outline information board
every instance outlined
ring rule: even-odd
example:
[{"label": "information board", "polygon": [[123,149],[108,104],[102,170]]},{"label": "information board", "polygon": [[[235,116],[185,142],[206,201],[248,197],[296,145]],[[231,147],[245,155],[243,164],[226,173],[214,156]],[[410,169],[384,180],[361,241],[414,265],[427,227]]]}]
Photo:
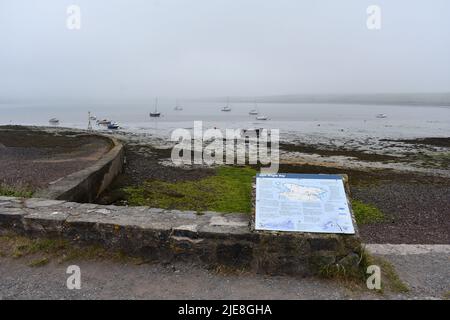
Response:
[{"label": "information board", "polygon": [[256,197],[255,230],[325,233],[331,233],[354,234],[355,232],[342,177],[338,175],[306,174],[258,174],[256,178]]}]

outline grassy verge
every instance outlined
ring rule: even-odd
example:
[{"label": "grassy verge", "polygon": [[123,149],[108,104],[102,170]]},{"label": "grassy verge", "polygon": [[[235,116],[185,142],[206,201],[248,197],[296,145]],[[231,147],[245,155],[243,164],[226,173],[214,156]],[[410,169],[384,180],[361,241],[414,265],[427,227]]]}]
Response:
[{"label": "grassy verge", "polygon": [[382,211],[375,206],[370,204],[367,204],[361,201],[357,200],[352,200],[352,207],[357,223],[361,225],[364,224],[368,224],[380,222],[384,221],[385,217]]},{"label": "grassy verge", "polygon": [[51,261],[55,261],[61,263],[73,260],[94,260],[105,259],[120,262],[127,262],[142,263],[141,259],[132,257],[118,251],[111,251],[101,246],[77,246],[70,243],[69,241],[61,239],[35,238],[37,239],[20,236],[13,233],[8,235],[0,236],[0,257],[8,257],[16,259],[22,258],[26,259],[29,266],[36,267],[45,265]]},{"label": "grassy verge", "polygon": [[395,267],[389,262],[383,258],[370,255],[363,247],[359,254],[358,265],[357,267],[347,268],[343,265],[335,264],[330,265],[322,269],[319,274],[322,277],[340,282],[347,287],[351,289],[359,289],[359,290],[367,288],[366,281],[369,276],[367,272],[368,267],[374,265],[378,266],[381,271],[381,286],[380,290],[374,290],[377,292],[382,294],[387,291],[393,293],[407,293],[409,289],[406,284],[402,282],[396,271]]},{"label": "grassy verge", "polygon": [[256,174],[256,170],[246,167],[219,167],[215,175],[202,179],[198,180],[173,183],[155,180],[151,180],[138,187],[128,187],[123,189],[127,195],[129,205],[138,206],[142,205],[170,209],[202,211],[236,212],[245,213],[250,213],[251,209],[251,191],[253,178]]}]

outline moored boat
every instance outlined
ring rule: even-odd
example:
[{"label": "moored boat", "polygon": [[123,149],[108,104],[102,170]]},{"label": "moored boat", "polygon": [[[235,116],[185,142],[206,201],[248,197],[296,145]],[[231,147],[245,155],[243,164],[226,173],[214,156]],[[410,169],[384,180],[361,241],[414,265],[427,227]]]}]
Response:
[{"label": "moored boat", "polygon": [[55,118],[51,118],[49,121],[49,124],[52,125],[58,125],[59,123],[59,119]]},{"label": "moored boat", "polygon": [[115,122],[113,122],[107,125],[108,130],[109,129],[114,130],[119,128],[119,125]]},{"label": "moored boat", "polygon": [[154,112],[150,112],[150,117],[160,117],[161,113],[157,111],[157,108],[158,100],[159,99],[155,98],[155,108]]}]

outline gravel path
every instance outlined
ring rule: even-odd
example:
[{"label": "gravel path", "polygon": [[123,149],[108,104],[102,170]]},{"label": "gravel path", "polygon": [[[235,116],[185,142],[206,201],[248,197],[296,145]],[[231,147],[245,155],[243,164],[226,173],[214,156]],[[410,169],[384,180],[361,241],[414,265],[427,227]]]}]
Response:
[{"label": "gravel path", "polygon": [[51,263],[41,267],[29,267],[23,259],[0,258],[0,299],[234,299],[238,300],[253,299],[419,299],[442,299],[448,295],[450,288],[450,271],[448,267],[449,255],[438,250],[410,251],[401,255],[401,248],[393,251],[392,246],[385,250],[382,245],[377,247],[379,254],[394,264],[401,279],[409,285],[411,291],[406,294],[387,293],[383,295],[363,290],[350,289],[337,282],[323,280],[315,278],[298,278],[278,276],[274,277],[250,274],[234,275],[226,275],[214,273],[195,265],[182,263],[166,265],[159,264],[147,265],[139,265],[115,263],[108,261],[81,261],[71,262],[70,265],[78,265],[81,269],[81,290],[68,290],[66,286],[68,263],[62,264]]}]

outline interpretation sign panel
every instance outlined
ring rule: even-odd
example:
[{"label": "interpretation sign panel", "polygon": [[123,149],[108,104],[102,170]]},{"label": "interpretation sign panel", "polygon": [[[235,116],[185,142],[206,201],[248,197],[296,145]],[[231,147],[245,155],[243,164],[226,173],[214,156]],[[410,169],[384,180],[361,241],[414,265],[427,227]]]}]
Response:
[{"label": "interpretation sign panel", "polygon": [[338,175],[306,174],[258,174],[256,178],[256,197],[255,230],[262,230],[300,232],[355,234],[354,228],[342,177]]}]

